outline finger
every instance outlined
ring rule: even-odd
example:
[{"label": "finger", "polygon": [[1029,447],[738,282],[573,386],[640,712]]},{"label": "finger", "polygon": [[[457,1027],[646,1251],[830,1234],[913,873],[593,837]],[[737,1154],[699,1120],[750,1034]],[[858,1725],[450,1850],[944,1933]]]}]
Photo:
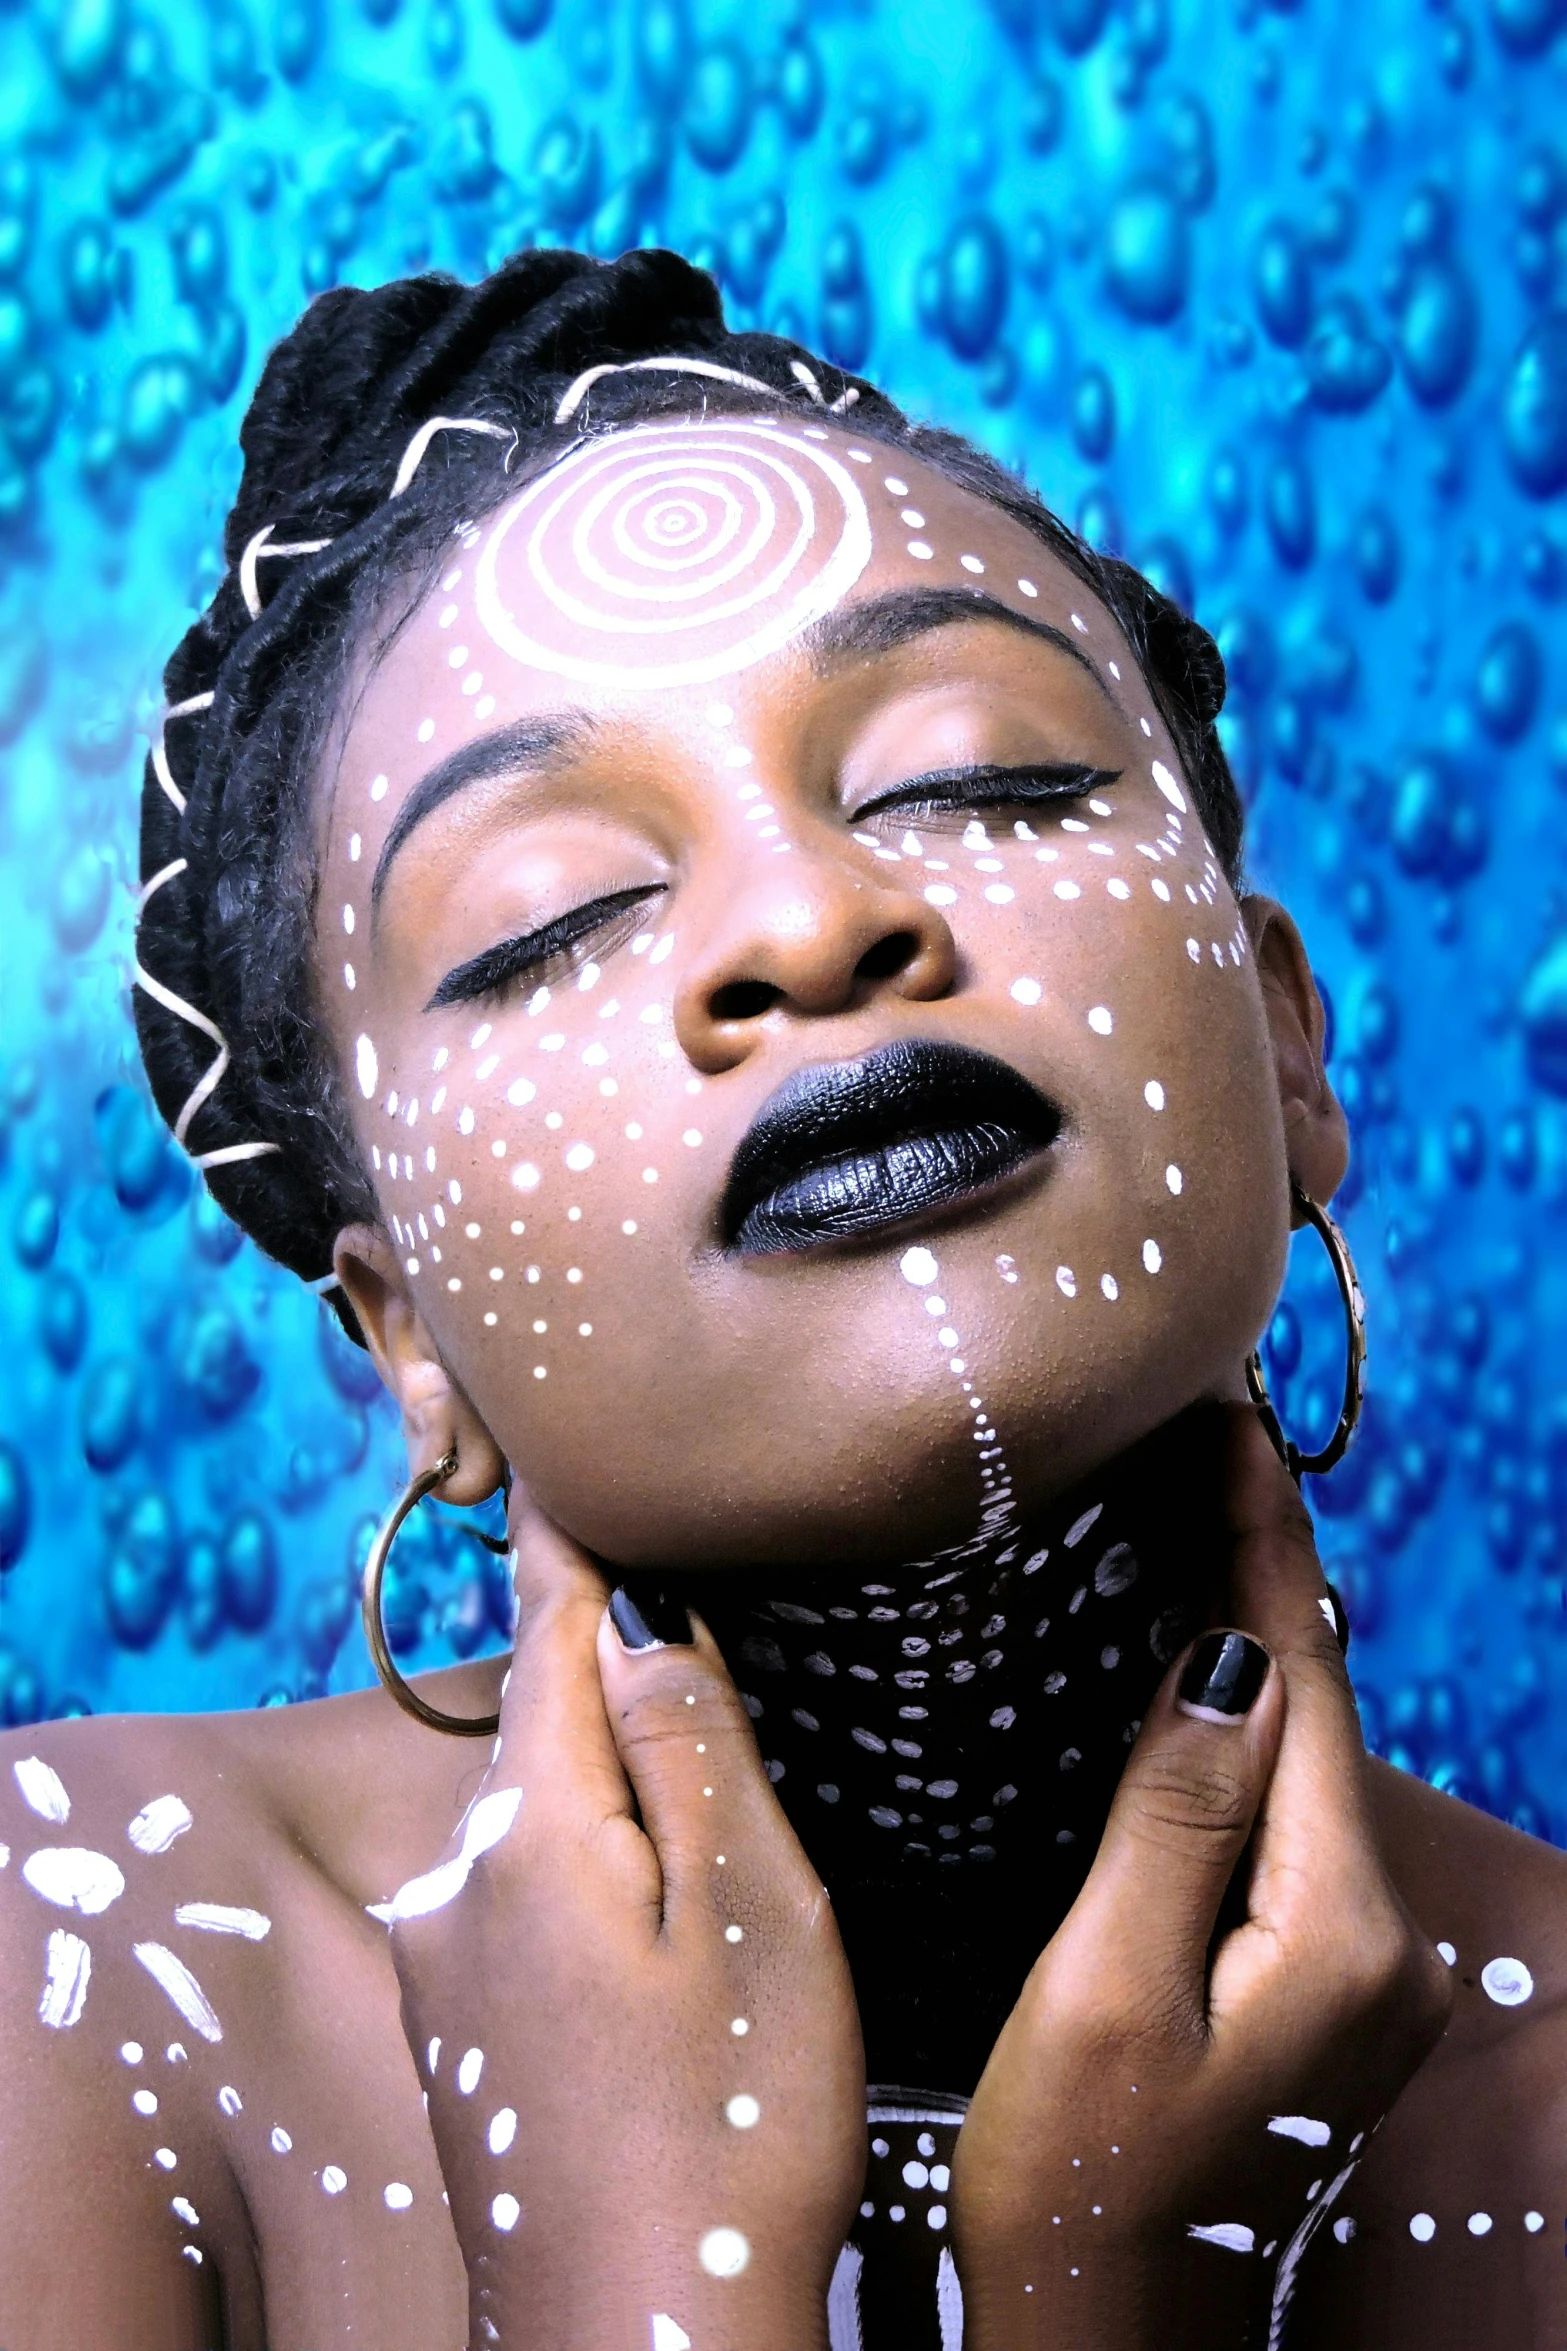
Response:
[{"label": "finger", "polygon": [[1276,1768],[1262,1808],[1252,1892],[1252,1914],[1266,1923],[1287,1894],[1327,1914],[1333,1903],[1383,1874],[1372,1825],[1358,1713],[1338,1643],[1310,1516],[1254,1413],[1237,1409],[1232,1420],[1225,1505],[1233,1544],[1230,1586],[1234,1619],[1266,1643],[1278,1662],[1289,1695],[1288,1720]]},{"label": "finger", "polygon": [[767,1893],[793,1899],[807,1885],[813,1899],[820,1891],[767,1778],[749,1719],[715,1641],[702,1620],[653,1587],[639,1583],[634,1594],[619,1588],[598,1625],[598,1665],[612,1737],[663,1874],[663,1924],[677,1934],[688,1910],[709,1918],[716,1899],[729,1918]]},{"label": "finger", "polygon": [[588,1554],[532,1505],[524,1503],[514,1517],[511,1554],[518,1601],[517,1629],[511,1665],[502,1687],[498,1751],[492,1782],[522,1787],[530,1819],[550,1822],[557,1833],[569,1826],[586,1827],[613,1815],[630,1816],[631,1800],[605,1713],[596,1655],[596,1635],[607,1595],[605,1580]]},{"label": "finger", "polygon": [[1227,1891],[1251,1834],[1278,1751],[1286,1707],[1284,1677],[1262,1646],[1242,1631],[1217,1629],[1203,1635],[1167,1675],[1148,1713],[1120,1783],[1093,1868],[1053,1949],[1071,1965],[1074,1945],[1080,1947],[1095,1982],[1103,1977],[1106,1954],[1114,1954],[1121,1995],[1145,1986],[1151,2015],[1181,2008],[1195,2026],[1205,2014],[1207,1957]]}]

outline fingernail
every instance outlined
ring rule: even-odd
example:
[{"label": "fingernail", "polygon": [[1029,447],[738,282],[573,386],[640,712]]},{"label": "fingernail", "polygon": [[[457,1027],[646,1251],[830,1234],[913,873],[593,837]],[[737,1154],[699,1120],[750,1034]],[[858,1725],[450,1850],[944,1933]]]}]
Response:
[{"label": "fingernail", "polygon": [[1267,1649],[1241,1632],[1211,1632],[1198,1643],[1180,1680],[1177,1700],[1182,1710],[1202,1720],[1233,1721],[1247,1714],[1263,1686],[1270,1660]]},{"label": "fingernail", "polygon": [[614,1589],[608,1605],[612,1622],[623,1648],[634,1653],[664,1646],[693,1644],[693,1634],[688,1610],[657,1586],[644,1587],[638,1600],[634,1600],[623,1585]]}]

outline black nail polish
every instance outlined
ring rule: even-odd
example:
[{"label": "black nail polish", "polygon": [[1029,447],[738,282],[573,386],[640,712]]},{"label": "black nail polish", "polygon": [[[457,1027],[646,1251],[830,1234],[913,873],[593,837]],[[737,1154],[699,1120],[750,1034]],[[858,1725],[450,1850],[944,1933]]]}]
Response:
[{"label": "black nail polish", "polygon": [[609,1611],[617,1634],[627,1651],[638,1652],[661,1646],[693,1645],[693,1634],[688,1610],[658,1585],[643,1585],[635,1601],[624,1586],[617,1587],[610,1597]]},{"label": "black nail polish", "polygon": [[1268,1672],[1269,1652],[1260,1644],[1238,1631],[1215,1631],[1199,1641],[1180,1680],[1178,1696],[1182,1709],[1233,1719],[1246,1715],[1257,1697]]}]

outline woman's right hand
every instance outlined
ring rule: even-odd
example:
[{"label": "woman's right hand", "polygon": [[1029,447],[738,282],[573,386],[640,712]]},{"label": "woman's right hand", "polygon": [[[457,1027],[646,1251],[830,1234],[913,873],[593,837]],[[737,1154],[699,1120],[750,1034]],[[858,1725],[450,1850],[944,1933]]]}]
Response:
[{"label": "woman's right hand", "polygon": [[1170,2351],[1187,2342],[1271,2345],[1274,2301],[1282,2308],[1309,2235],[1332,2215],[1360,2149],[1444,2029],[1452,1997],[1450,1974],[1389,1883],[1371,1824],[1363,1746],[1307,1512],[1251,1411],[1232,1409],[1227,1485],[1232,1623],[1247,1633],[1209,1633],[1170,1672],[1142,1726],[1085,1889],[1033,1970],[991,2057],[958,2138],[950,2199],[965,2306],[965,2351]]},{"label": "woman's right hand", "polygon": [[494,1759],[445,1865],[394,1899],[393,1943],[407,2033],[422,2079],[470,2286],[470,2340],[547,2351],[669,2351],[739,2342],[749,2351],[812,2351],[824,2342],[827,2285],[859,2196],[865,2163],[864,2062],[852,1985],[828,1897],[775,1799],[739,1698],[709,1633],[679,1611],[651,1628],[609,1593],[587,1555],[536,1514],[515,1525],[519,1626]]}]

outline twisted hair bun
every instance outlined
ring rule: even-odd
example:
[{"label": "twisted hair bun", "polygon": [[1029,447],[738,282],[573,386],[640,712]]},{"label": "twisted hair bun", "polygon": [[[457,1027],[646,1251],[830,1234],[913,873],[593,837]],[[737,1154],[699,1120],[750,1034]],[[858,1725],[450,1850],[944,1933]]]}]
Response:
[{"label": "twisted hair bun", "polygon": [[[608,374],[593,386],[594,429],[703,410],[853,405],[857,431],[922,457],[1030,527],[1107,605],[1126,630],[1190,777],[1201,815],[1232,879],[1238,879],[1242,812],[1212,723],[1224,696],[1223,665],[1210,638],[1127,566],[1093,554],[1010,475],[955,436],[915,425],[877,391],[779,336],[729,332],[715,282],[671,252],[636,251],[608,264],[568,251],[525,251],[472,287],[438,274],[319,295],[268,358],[241,429],[244,475],[224,532],[227,574],[165,668],[167,717],[143,776],[136,1027],[156,1102],[224,1208],[268,1253],[325,1290],[337,1231],[379,1215],[313,1001],[311,945],[315,889],[312,780],[359,642],[391,583],[423,584],[457,518],[476,518],[576,438],[583,420],[556,421],[564,394],[585,371],[680,353],[752,380],[761,390],[661,371]],[[398,469],[420,429],[439,418],[465,422],[430,445],[406,487]],[[335,1289],[331,1300],[353,1336],[352,1313]]]}]

